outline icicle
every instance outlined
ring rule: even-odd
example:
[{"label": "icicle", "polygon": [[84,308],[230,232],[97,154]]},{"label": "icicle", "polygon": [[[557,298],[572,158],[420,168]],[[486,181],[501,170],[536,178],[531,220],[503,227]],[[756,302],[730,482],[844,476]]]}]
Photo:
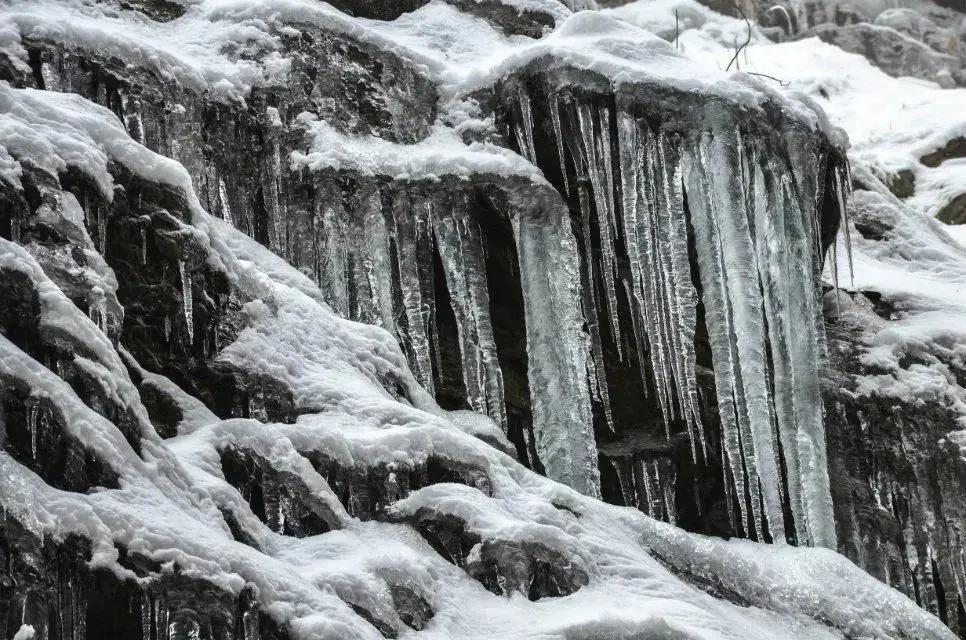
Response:
[{"label": "icicle", "polygon": [[28,405],[28,429],[30,434],[32,459],[36,461],[37,455],[37,444],[38,438],[37,431],[40,408],[38,403],[34,401],[30,401]]},{"label": "icicle", "polygon": [[637,467],[637,472],[640,478],[640,482],[643,486],[645,501],[647,506],[646,511],[649,516],[657,518],[661,518],[661,514],[655,514],[655,509],[657,502],[653,494],[653,488],[651,478],[647,466],[647,461],[642,458],[638,458],[633,462]]},{"label": "icicle", "polygon": [[639,133],[637,121],[619,104],[617,123],[619,163],[621,173],[623,200],[623,228],[631,269],[632,312],[639,344],[645,335],[650,346],[650,360],[659,402],[669,437],[670,421],[679,413],[686,419],[693,454],[696,458],[696,440],[700,439],[702,452],[706,453],[704,430],[701,424],[697,386],[694,340],[696,325],[697,294],[691,281],[687,223],[683,200],[681,167],[669,142],[662,136],[656,139],[645,124]]},{"label": "icicle", "polygon": [[[620,333],[615,281],[616,267],[614,208],[613,188],[607,188],[613,184],[612,167],[610,160],[609,120],[605,109],[600,127],[607,126],[607,130],[602,134],[595,131],[594,121],[590,105],[580,103],[577,107],[578,121],[585,160],[584,164],[591,184],[598,215],[598,228],[601,240],[602,270],[607,307],[611,325],[612,334],[619,358],[623,359]],[[602,142],[604,133],[606,137],[606,151]]]},{"label": "icicle", "polygon": [[183,315],[189,339],[189,343],[193,343],[194,337],[193,310],[192,285],[191,275],[184,260],[179,260],[178,263],[182,286]]},{"label": "icicle", "polygon": [[558,98],[552,92],[548,97],[550,112],[561,173],[565,192],[568,196],[570,193],[570,188],[566,165],[564,149],[564,144],[559,109]]},{"label": "icicle", "polygon": [[423,303],[421,312],[428,332],[433,358],[433,363],[437,372],[442,372],[442,358],[439,341],[435,292],[436,276],[434,263],[435,253],[435,247],[433,231],[433,201],[427,199],[415,208],[415,218],[417,262]]},{"label": "icicle", "polygon": [[223,220],[233,227],[236,226],[232,213],[229,201],[226,185],[224,179],[220,178],[218,180],[218,195],[221,214]]},{"label": "icicle", "polygon": [[141,245],[140,248],[141,264],[146,266],[147,262],[147,231],[146,227],[142,226],[139,228],[140,234],[140,241]]},{"label": "icicle", "polygon": [[697,320],[697,293],[691,280],[688,234],[683,190],[683,177],[677,150],[673,150],[666,137],[661,136],[658,143],[663,199],[657,208],[660,225],[659,236],[665,239],[659,243],[661,257],[668,289],[665,300],[673,353],[669,354],[680,411],[686,420],[691,441],[692,455],[696,461],[696,433],[705,459],[707,454],[697,395],[696,362],[694,343]]},{"label": "icicle", "polygon": [[89,299],[89,303],[88,315],[90,319],[101,331],[106,333],[107,329],[107,314],[106,297],[102,288],[96,285],[91,288]]},{"label": "icicle", "polygon": [[[642,208],[633,210],[631,218],[625,218],[626,235],[630,247],[634,247],[635,285],[637,296],[643,301],[645,331],[650,345],[650,357],[657,395],[665,421],[667,436],[670,437],[670,422],[673,417],[672,398],[670,383],[671,341],[665,319],[668,293],[664,283],[663,268],[658,251],[659,235],[657,212],[657,175],[659,160],[654,137],[645,126],[643,140],[637,147],[637,164],[645,170],[637,176],[636,194]],[[623,162],[631,162],[631,149],[622,152]],[[628,184],[627,189],[632,191],[632,186]]]},{"label": "icicle", "polygon": [[[396,241],[396,253],[399,282],[408,331],[409,346],[411,354],[411,366],[418,380],[430,393],[434,393],[432,357],[431,353],[429,319],[422,293],[423,285],[420,274],[418,238],[420,232],[417,228],[419,221],[428,219],[428,202],[421,199],[413,203],[407,194],[401,193],[393,207],[394,236]],[[423,213],[417,213],[416,209],[423,209]]]},{"label": "icicle", "polygon": [[100,206],[96,206],[99,251],[103,256],[106,252],[107,230],[107,214],[104,207]]},{"label": "icicle", "polygon": [[488,292],[481,234],[477,225],[468,212],[465,193],[453,196],[451,210],[438,212],[434,219],[435,234],[448,285],[460,340],[464,380],[470,405],[475,410],[487,414],[503,428],[507,428],[502,376],[490,317]]},{"label": "icicle", "polygon": [[41,76],[43,80],[45,90],[50,91],[55,91],[59,92],[64,90],[62,84],[58,70],[50,63],[44,61],[41,65]]},{"label": "icicle", "polygon": [[729,476],[729,464],[727,458],[728,455],[725,446],[720,446],[723,485],[725,489],[726,507],[729,526],[736,531],[736,525],[733,500],[732,495],[732,488],[735,482]]},{"label": "icicle", "polygon": [[656,485],[661,491],[664,509],[666,516],[666,521],[672,525],[676,525],[675,491],[675,475],[672,467],[670,476],[666,481],[662,481],[660,472],[659,461],[654,460],[654,474]]},{"label": "icicle", "polygon": [[[722,444],[726,451],[731,473],[736,487],[743,531],[750,534],[749,519],[755,530],[760,532],[761,522],[757,508],[757,470],[752,459],[748,464],[749,478],[745,474],[739,429],[739,418],[736,411],[739,381],[735,374],[736,366],[731,334],[732,323],[729,299],[729,291],[717,222],[715,197],[710,176],[701,154],[706,154],[707,136],[702,136],[696,159],[686,158],[688,163],[689,201],[692,215],[709,339],[714,367],[716,392],[722,428]],[[752,515],[748,514],[745,495],[752,490]]]},{"label": "icicle", "polygon": [[838,202],[841,217],[840,226],[840,231],[842,234],[845,246],[850,278],[850,284],[854,287],[854,268],[853,264],[848,206],[851,193],[851,176],[847,174],[849,168],[844,169],[840,166],[835,167],[835,181],[834,186]]},{"label": "icicle", "polygon": [[145,143],[144,126],[141,111],[140,100],[132,96],[125,96],[123,99],[123,107],[125,114],[125,122],[129,136],[143,146]]},{"label": "icicle", "polygon": [[525,87],[521,85],[518,90],[518,96],[522,119],[522,124],[517,129],[517,140],[523,152],[524,157],[533,164],[537,163],[533,134],[534,129],[531,102]]},{"label": "icicle", "polygon": [[581,215],[583,226],[583,247],[587,278],[586,286],[581,288],[584,293],[583,306],[583,313],[588,326],[590,337],[591,357],[588,361],[588,372],[593,375],[595,395],[599,398],[603,407],[607,424],[611,431],[615,430],[610,402],[598,315],[595,272],[595,261],[592,249],[589,200],[585,183],[577,186],[581,210]]},{"label": "icicle", "polygon": [[[566,207],[553,191],[544,198],[530,199],[516,204],[512,221],[518,254],[526,320],[528,366],[536,450],[550,477],[588,495],[600,497],[598,459],[588,378],[584,374],[588,369],[587,339],[582,327],[584,322],[581,310],[579,254]],[[601,380],[602,389],[606,392],[606,381]]]},{"label": "icicle", "polygon": [[394,336],[398,336],[393,309],[392,295],[391,264],[388,232],[382,208],[382,200],[380,191],[377,187],[365,201],[363,233],[365,240],[365,275],[372,300],[372,307],[375,313],[372,322],[380,325]]},{"label": "icicle", "polygon": [[636,496],[633,480],[633,471],[628,469],[629,465],[625,459],[613,457],[609,457],[608,459],[618,479],[623,501],[625,506],[633,507],[639,505],[639,501]]},{"label": "icicle", "polygon": [[[345,317],[350,317],[349,287],[348,278],[349,257],[347,249],[347,233],[348,223],[346,213],[340,201],[332,205],[327,203],[321,210],[321,228],[317,232],[320,238],[318,251],[319,257],[319,278],[326,300],[336,312]],[[328,200],[341,200],[341,195],[329,195]]]}]

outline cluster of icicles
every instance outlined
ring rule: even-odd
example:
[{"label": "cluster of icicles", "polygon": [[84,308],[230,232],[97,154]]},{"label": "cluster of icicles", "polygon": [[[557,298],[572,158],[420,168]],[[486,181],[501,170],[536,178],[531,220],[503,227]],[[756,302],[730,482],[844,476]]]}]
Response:
[{"label": "cluster of icicles", "polygon": [[[831,166],[814,135],[789,131],[784,137],[785,153],[744,132],[726,111],[712,112],[704,131],[684,134],[654,130],[644,118],[634,117],[632,99],[619,93],[614,115],[609,105],[550,94],[547,108],[565,190],[576,189],[583,223],[587,323],[591,335],[590,376],[610,422],[600,325],[608,325],[620,358],[621,335],[617,312],[619,281],[630,310],[639,354],[647,353],[649,362],[640,359],[644,389],[649,368],[666,424],[681,419],[686,424],[694,457],[709,455],[699,405],[694,338],[697,326],[698,292],[693,282],[689,242],[690,224],[712,357],[725,472],[734,488],[743,531],[780,541],[785,540],[784,503],[790,506],[798,543],[836,547],[827,465],[819,371],[825,357],[825,335],[820,303],[822,260],[819,208],[828,185],[835,191],[843,214],[850,182],[846,167]],[[512,117],[514,136],[523,155],[536,164],[532,100],[521,87]],[[630,266],[629,277],[620,278],[617,245],[624,246]],[[601,258],[595,260],[590,241],[592,219],[597,219]],[[568,174],[578,176],[577,184],[569,185]]]},{"label": "cluster of icicles", "polygon": [[[629,306],[638,353],[644,390],[650,375],[665,422],[686,424],[695,460],[710,455],[702,419],[695,354],[699,293],[694,283],[688,242],[693,243],[711,351],[726,480],[737,497],[732,512],[745,532],[760,539],[785,540],[784,505],[789,505],[798,544],[836,546],[826,459],[819,371],[826,355],[820,297],[822,262],[819,207],[830,175],[843,210],[850,180],[845,167],[833,166],[812,132],[787,131],[781,151],[742,131],[725,110],[710,119],[703,132],[683,134],[655,129],[632,113],[631,101],[619,95],[616,106],[550,94],[546,120],[537,131],[530,96],[521,89],[508,116],[521,155],[537,165],[537,136],[552,136],[567,196],[576,192],[583,228],[581,248],[570,228],[569,211],[559,194],[507,198],[516,243],[524,301],[535,449],[549,476],[594,496],[600,494],[592,406],[596,401],[613,429],[603,346],[607,331],[623,359],[618,303]],[[463,379],[469,406],[507,428],[503,380],[490,313],[485,240],[471,210],[469,190],[435,188],[430,195],[397,183],[389,186],[360,181],[350,199],[341,194],[317,200],[313,267],[333,308],[347,317],[383,326],[400,340],[418,380],[433,393],[435,372],[441,372],[433,267],[436,254],[442,266],[459,335]],[[626,252],[630,270],[618,270],[618,248]],[[600,240],[600,259],[591,250],[592,231]]]}]

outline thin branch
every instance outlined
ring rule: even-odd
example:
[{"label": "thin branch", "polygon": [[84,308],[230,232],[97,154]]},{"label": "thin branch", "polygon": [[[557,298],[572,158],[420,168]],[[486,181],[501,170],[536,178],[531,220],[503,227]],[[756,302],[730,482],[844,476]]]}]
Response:
[{"label": "thin branch", "polygon": [[732,4],[746,24],[747,32],[746,41],[739,47],[737,49],[734,56],[726,67],[726,71],[730,71],[732,65],[736,63],[741,51],[750,44],[752,37],[752,29],[751,24],[745,13],[742,9],[739,3],[735,0],[733,0]]},{"label": "thin branch", "polygon": [[769,79],[777,82],[783,87],[788,87],[791,83],[767,74],[755,72],[745,72],[749,75],[757,76]]}]

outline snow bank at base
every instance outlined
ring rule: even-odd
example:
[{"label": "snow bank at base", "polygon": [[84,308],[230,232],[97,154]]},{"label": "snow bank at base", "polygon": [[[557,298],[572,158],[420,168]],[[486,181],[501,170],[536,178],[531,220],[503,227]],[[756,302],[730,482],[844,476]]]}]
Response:
[{"label": "snow bank at base", "polygon": [[[0,495],[5,509],[37,535],[62,540],[72,532],[92,540],[94,565],[133,578],[119,563],[116,545],[237,594],[247,584],[255,584],[260,604],[297,638],[381,638],[381,634],[345,603],[358,603],[393,620],[390,587],[401,583],[426,599],[436,614],[420,636],[438,638],[533,638],[569,640],[660,633],[673,637],[750,639],[876,637],[952,638],[938,620],[834,553],[813,549],[782,549],[744,542],[727,542],[690,534],[652,520],[637,511],[603,504],[529,471],[507,455],[466,434],[465,415],[450,419],[416,383],[395,341],[383,330],[342,320],[321,302],[321,293],[301,275],[236,230],[212,220],[189,195],[197,235],[211,251],[210,261],[227,272],[247,303],[248,327],[218,357],[289,383],[300,406],[313,409],[294,425],[259,424],[246,420],[216,421],[196,405],[178,437],[164,442],[148,432],[139,457],[109,422],[86,406],[66,383],[4,338],[0,338],[2,375],[21,381],[53,402],[73,432],[120,475],[120,488],[85,494],[56,491],[5,452],[0,454]],[[435,454],[486,474],[487,492],[441,483],[412,494],[399,510],[425,503],[460,512],[482,536],[546,542],[583,564],[591,582],[569,596],[532,601],[496,596],[437,554],[411,527],[350,519],[303,454],[322,450],[348,468],[362,469],[383,463],[414,464]],[[185,187],[189,183],[183,169],[122,138],[120,125],[110,113],[62,96],[0,87],[7,109],[0,116],[0,132],[12,123],[61,121],[65,136],[54,135],[54,127],[36,129],[46,156],[87,172],[102,185],[112,184],[104,162],[93,163],[72,151],[84,149],[126,166],[143,177]],[[341,529],[300,539],[279,535],[266,527],[222,474],[217,451],[229,445],[256,449],[277,469],[290,473],[336,513]],[[20,262],[40,287],[52,287],[22,250],[5,241],[0,255]],[[117,380],[124,379],[114,347],[94,334],[82,338],[100,353]],[[234,541],[221,511],[231,511],[259,543],[259,549]],[[22,163],[36,146],[0,141],[10,157]],[[694,584],[711,586],[743,605],[710,596]],[[70,320],[76,312],[54,305],[49,312]],[[181,406],[195,405],[182,394]]]}]

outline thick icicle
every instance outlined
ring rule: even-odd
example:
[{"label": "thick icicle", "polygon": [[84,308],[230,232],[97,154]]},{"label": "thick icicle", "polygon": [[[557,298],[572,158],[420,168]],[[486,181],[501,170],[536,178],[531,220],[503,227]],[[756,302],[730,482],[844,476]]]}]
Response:
[{"label": "thick icicle", "polygon": [[347,247],[348,220],[340,197],[330,196],[324,204],[319,204],[320,212],[316,219],[316,226],[318,265],[318,278],[326,300],[336,312],[345,317],[350,317],[350,308],[348,274],[349,257]]},{"label": "thick icicle", "polygon": [[408,335],[408,346],[411,353],[412,368],[418,380],[430,393],[434,393],[432,359],[430,343],[429,315],[426,311],[426,305],[422,293],[423,288],[420,273],[418,245],[419,241],[417,225],[428,216],[428,211],[418,214],[417,209],[428,209],[428,203],[422,199],[411,201],[409,194],[402,192],[397,198],[393,208],[394,237],[396,244],[396,254],[399,279]]},{"label": "thick icicle", "polygon": [[479,228],[467,209],[466,194],[459,193],[452,197],[448,208],[435,211],[434,230],[456,319],[460,342],[464,381],[470,406],[475,410],[487,414],[503,428],[507,427],[502,375],[491,322],[489,296],[486,279],[482,237]]},{"label": "thick icicle", "polygon": [[372,300],[372,307],[374,311],[373,323],[379,324],[394,336],[398,336],[393,309],[392,290],[392,271],[389,244],[389,234],[382,206],[381,194],[378,188],[372,191],[363,203],[363,237],[366,245],[361,248],[364,255],[365,275]]},{"label": "thick icicle", "polygon": [[218,183],[218,196],[221,214],[223,220],[233,227],[236,226],[231,209],[226,185],[223,179],[219,178]]},{"label": "thick icicle", "polygon": [[30,401],[28,405],[28,429],[30,434],[31,446],[31,456],[35,461],[37,457],[37,430],[40,408],[38,403],[34,401]]},{"label": "thick icicle", "polygon": [[848,208],[848,201],[851,195],[851,177],[848,173],[848,167],[837,166],[835,169],[835,181],[834,185],[839,207],[841,217],[840,226],[840,231],[843,237],[845,246],[850,278],[850,282],[854,282],[854,271],[849,223]]},{"label": "thick icicle", "polygon": [[[746,461],[742,449],[739,431],[738,398],[740,381],[735,374],[737,366],[733,345],[732,322],[729,295],[729,284],[726,278],[717,221],[715,197],[710,175],[704,170],[698,157],[686,157],[689,202],[697,252],[709,340],[714,367],[716,393],[722,428],[722,445],[726,452],[730,470],[736,487],[743,531],[750,534],[752,525],[760,536],[761,522],[758,495],[757,468],[752,460]],[[752,515],[748,513],[746,494],[751,492]],[[703,152],[707,140],[703,139],[696,156]],[[746,475],[743,461],[747,462],[748,475]]]},{"label": "thick icicle", "polygon": [[762,315],[763,303],[758,282],[757,264],[747,212],[747,203],[740,178],[741,170],[740,137],[731,129],[720,127],[711,135],[701,136],[698,161],[699,170],[707,175],[713,185],[711,214],[718,229],[730,322],[732,358],[739,426],[745,451],[746,467],[754,467],[758,478],[750,478],[753,500],[756,493],[755,483],[759,485],[767,523],[761,529],[769,532],[776,542],[784,541],[784,517],[779,487],[781,483],[777,455],[772,443],[771,400],[767,377],[765,325]]},{"label": "thick icicle", "polygon": [[696,457],[696,437],[700,442],[703,455],[707,455],[697,395],[696,360],[694,345],[697,320],[697,293],[691,278],[688,232],[683,190],[683,175],[678,157],[680,152],[666,137],[660,136],[658,146],[663,197],[658,208],[659,231],[661,262],[664,267],[667,291],[665,297],[673,352],[667,357],[671,362],[679,409],[686,421],[691,439],[692,455]]},{"label": "thick icicle", "polygon": [[183,315],[189,339],[193,343],[194,337],[192,282],[191,275],[184,261],[180,260],[178,262],[180,275],[181,279],[182,289]]},{"label": "thick icicle", "polygon": [[512,219],[520,266],[526,321],[528,361],[536,449],[549,477],[566,484],[588,495],[600,497],[598,461],[588,380],[585,375],[587,355],[579,293],[580,271],[576,241],[570,228],[569,216],[562,202],[555,202],[549,199],[536,205],[531,199],[520,205]]}]

